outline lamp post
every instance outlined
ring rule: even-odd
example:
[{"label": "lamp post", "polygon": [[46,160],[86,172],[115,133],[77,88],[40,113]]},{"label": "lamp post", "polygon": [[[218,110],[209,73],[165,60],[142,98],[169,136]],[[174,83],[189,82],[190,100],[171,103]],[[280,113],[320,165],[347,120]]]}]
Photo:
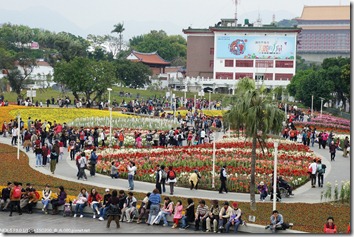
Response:
[{"label": "lamp post", "polygon": [[274,142],[274,166],[273,183],[273,210],[276,210],[277,191],[276,187],[277,185],[277,163],[278,147],[278,142]]},{"label": "lamp post", "polygon": [[320,114],[322,118],[322,110],[323,102],[324,98],[320,97],[321,101],[321,107]]},{"label": "lamp post", "polygon": [[311,99],[311,119],[313,116],[313,101],[314,97],[312,94]]},{"label": "lamp post", "polygon": [[17,158],[19,161],[20,148],[20,144],[19,146],[20,142],[20,125],[21,127],[20,122],[20,114],[18,115],[18,119],[17,124],[18,122],[17,131]]},{"label": "lamp post", "polygon": [[213,145],[213,160],[212,165],[213,163],[212,178],[212,188],[215,188],[215,168],[216,152],[216,130],[214,130]]},{"label": "lamp post", "polygon": [[110,97],[112,89],[113,88],[107,88],[108,92],[109,92],[109,96],[108,103],[110,114],[110,127],[109,134],[110,138],[109,143],[109,147],[113,146],[112,145],[112,109],[110,101]]}]

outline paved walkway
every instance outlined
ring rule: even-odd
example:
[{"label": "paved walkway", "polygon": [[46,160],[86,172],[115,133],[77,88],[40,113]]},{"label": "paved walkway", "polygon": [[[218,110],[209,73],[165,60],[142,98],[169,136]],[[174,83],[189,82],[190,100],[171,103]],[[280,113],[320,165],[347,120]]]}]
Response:
[{"label": "paved walkway", "polygon": [[[56,165],[55,177],[73,182],[98,186],[104,188],[128,190],[128,181],[125,179],[112,179],[108,176],[104,175],[96,174],[96,177],[90,177],[88,171],[85,172],[88,176],[88,181],[76,180],[77,168],[75,162],[70,160],[68,153],[64,148],[64,158]],[[335,181],[339,181],[339,189],[341,180],[350,180],[350,158],[344,158],[341,151],[337,151],[337,156],[335,161],[331,163],[328,149],[318,149],[318,145],[313,148],[317,155],[322,157],[323,163],[327,165],[326,173],[324,179],[325,184],[328,180],[333,186]],[[220,200],[234,200],[246,202],[250,200],[250,194],[230,192],[226,194],[219,194],[217,190],[213,191],[203,190],[190,190],[189,188],[175,187],[175,195],[179,196],[195,198],[204,198],[209,199],[216,198]],[[284,198],[282,202],[289,203],[294,203],[298,202],[307,203],[317,203],[321,202],[321,192],[325,188],[311,188],[310,181],[293,192],[295,195],[289,198]],[[143,193],[150,192],[155,188],[155,184],[146,182],[134,181],[135,186],[134,191]],[[29,165],[34,169],[46,175],[52,175],[48,167],[35,167],[35,156],[33,152],[28,152],[29,160]],[[11,138],[5,138],[1,136],[0,139],[0,143],[11,144]],[[162,193],[167,196],[169,192],[168,184],[166,187],[166,193]],[[20,149],[24,152],[24,150],[20,145]],[[258,200],[258,194],[255,199]]]}]

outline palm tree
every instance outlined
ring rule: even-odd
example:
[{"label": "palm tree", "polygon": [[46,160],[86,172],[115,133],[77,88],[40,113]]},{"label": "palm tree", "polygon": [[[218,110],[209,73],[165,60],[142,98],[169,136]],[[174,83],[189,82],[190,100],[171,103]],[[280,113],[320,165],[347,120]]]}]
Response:
[{"label": "palm tree", "polygon": [[266,91],[264,87],[256,89],[254,80],[248,78],[244,78],[238,83],[232,107],[225,118],[230,124],[232,128],[238,131],[240,127],[244,128],[245,136],[252,139],[251,171],[250,195],[251,209],[256,211],[255,191],[256,187],[255,180],[255,167],[257,156],[256,151],[257,141],[260,143],[262,148],[267,135],[267,134],[272,133],[278,134],[282,128],[282,123],[285,118],[284,114],[276,105],[271,103],[271,95],[265,93]]},{"label": "palm tree", "polygon": [[117,33],[119,36],[119,52],[121,52],[121,50],[123,42],[123,37],[122,33],[125,29],[124,27],[124,23],[119,23],[115,25],[114,24],[114,29],[110,32],[113,33]]}]

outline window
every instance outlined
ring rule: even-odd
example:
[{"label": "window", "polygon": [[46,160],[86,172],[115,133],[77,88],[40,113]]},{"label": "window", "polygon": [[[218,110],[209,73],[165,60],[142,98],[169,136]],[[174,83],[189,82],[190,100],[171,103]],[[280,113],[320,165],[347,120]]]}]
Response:
[{"label": "window", "polygon": [[216,79],[233,79],[233,73],[223,72],[216,72]]},{"label": "window", "polygon": [[245,73],[239,72],[241,73],[236,73],[235,76],[236,80],[239,79],[246,78],[244,77],[253,78],[253,73]]},{"label": "window", "polygon": [[234,65],[234,60],[225,60],[224,65],[226,67],[233,67]]},{"label": "window", "polygon": [[293,76],[293,74],[288,74],[276,73],[275,76],[275,80],[291,80],[291,79]]},{"label": "window", "polygon": [[209,67],[212,68],[214,67],[214,60],[210,60],[209,63]]},{"label": "window", "polygon": [[255,66],[259,68],[273,68],[273,60],[256,60]]},{"label": "window", "polygon": [[253,60],[236,60],[236,67],[253,67]]},{"label": "window", "polygon": [[214,55],[214,48],[210,48],[210,55]]},{"label": "window", "polygon": [[292,61],[276,61],[275,66],[278,68],[293,68],[294,66],[294,62]]}]

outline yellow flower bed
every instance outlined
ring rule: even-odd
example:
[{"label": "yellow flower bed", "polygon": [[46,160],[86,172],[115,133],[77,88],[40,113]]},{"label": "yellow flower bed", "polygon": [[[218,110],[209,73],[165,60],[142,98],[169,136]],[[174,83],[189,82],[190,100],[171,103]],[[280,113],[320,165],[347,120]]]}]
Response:
[{"label": "yellow flower bed", "polygon": [[[25,123],[26,128],[28,116],[33,120],[38,119],[50,121],[54,122],[54,120],[58,123],[69,122],[79,117],[109,117],[109,111],[105,110],[92,109],[60,108],[31,108],[20,106],[7,106],[9,107],[4,107],[0,109],[1,113],[0,119],[1,125],[5,120],[7,122],[14,118],[15,118],[19,113]],[[120,113],[122,112],[118,112],[112,111],[112,118],[127,117],[132,117],[131,115],[127,115]]]},{"label": "yellow flower bed", "polygon": [[[223,113],[227,112],[224,110],[202,110],[203,113],[208,116],[221,117],[223,116]],[[182,116],[185,116],[188,112],[187,110],[178,110]],[[201,110],[197,111],[200,112],[200,111]]]}]

